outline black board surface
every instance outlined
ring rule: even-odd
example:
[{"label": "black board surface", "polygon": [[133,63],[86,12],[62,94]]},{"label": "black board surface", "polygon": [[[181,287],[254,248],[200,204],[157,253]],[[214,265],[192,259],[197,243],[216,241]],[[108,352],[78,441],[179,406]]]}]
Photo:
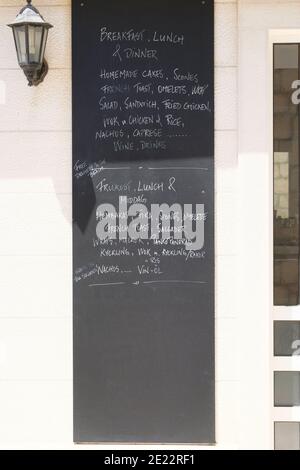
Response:
[{"label": "black board surface", "polygon": [[74,442],[89,442],[215,443],[214,353],[214,102],[213,1],[185,0],[72,0],[73,75],[73,256],[74,278],[73,287],[74,309]]}]

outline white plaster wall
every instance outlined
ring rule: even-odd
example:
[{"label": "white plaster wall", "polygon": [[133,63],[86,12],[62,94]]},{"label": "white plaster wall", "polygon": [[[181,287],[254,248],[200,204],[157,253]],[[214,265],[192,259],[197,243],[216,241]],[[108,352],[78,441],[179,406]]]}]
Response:
[{"label": "white plaster wall", "polygon": [[17,444],[25,446],[38,442],[46,445],[72,443],[72,349],[71,196],[71,32],[70,0],[37,0],[36,5],[41,8],[42,14],[56,27],[50,32],[46,56],[50,66],[50,71],[44,83],[36,88],[28,88],[24,74],[18,67],[11,32],[5,25],[12,20],[25,2],[14,0],[0,0],[0,82],[3,90],[0,108],[0,291],[0,446]]},{"label": "white plaster wall", "polygon": [[237,313],[236,292],[237,272],[236,213],[237,191],[237,75],[237,1],[217,1],[215,5],[215,125],[216,210],[216,432],[217,442],[220,447],[237,448],[237,438],[239,431],[237,427],[237,385],[238,381],[236,339],[236,323]]},{"label": "white plaster wall", "polygon": [[[45,82],[35,89],[27,87],[25,77],[18,67],[11,33],[5,25],[13,18],[24,2],[16,0],[0,0],[0,268],[0,447],[72,447],[72,336],[71,209],[71,21],[70,0],[36,0],[36,5],[55,28],[50,31],[46,54],[50,70]],[[238,24],[237,1],[217,0],[216,5],[216,68],[216,268],[216,389],[217,437],[218,447],[233,448],[238,446],[239,425],[237,402],[239,383],[239,372],[237,356],[237,266],[238,262],[237,225],[237,164],[237,28]]]}]

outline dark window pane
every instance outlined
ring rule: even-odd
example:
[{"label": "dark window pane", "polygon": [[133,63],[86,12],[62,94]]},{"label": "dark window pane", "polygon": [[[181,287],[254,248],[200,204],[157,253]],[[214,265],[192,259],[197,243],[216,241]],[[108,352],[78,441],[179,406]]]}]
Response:
[{"label": "dark window pane", "polygon": [[18,26],[14,28],[13,29],[17,51],[18,56],[18,60],[20,64],[26,64],[28,61],[26,50],[26,41],[25,30],[25,26]]},{"label": "dark window pane", "polygon": [[300,423],[294,422],[276,422],[275,425],[275,450],[300,450]]},{"label": "dark window pane", "polygon": [[39,26],[29,26],[28,28],[28,32],[29,54],[29,59],[30,63],[39,63],[40,59],[42,43],[42,36],[43,28]]},{"label": "dark window pane", "polygon": [[300,372],[286,371],[274,372],[274,403],[276,407],[287,407],[300,406]]},{"label": "dark window pane", "polygon": [[274,301],[275,305],[299,305],[299,299],[299,119],[298,115],[299,109],[296,98],[299,76],[299,46],[295,44],[285,45],[276,44],[274,48]]},{"label": "dark window pane", "polygon": [[276,321],[274,324],[274,356],[293,356],[300,355],[300,321]]}]

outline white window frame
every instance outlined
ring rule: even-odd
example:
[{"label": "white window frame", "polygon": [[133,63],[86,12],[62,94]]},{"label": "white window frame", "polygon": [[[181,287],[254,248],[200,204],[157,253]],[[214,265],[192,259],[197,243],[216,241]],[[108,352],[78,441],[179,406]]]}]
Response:
[{"label": "white window frame", "polygon": [[[270,148],[273,155],[273,88],[273,46],[278,43],[287,44],[293,43],[300,44],[300,30],[271,30],[269,35],[272,81],[272,95],[270,98],[270,107],[272,110],[272,140],[270,143]],[[274,321],[300,321],[300,305],[296,306],[273,306],[272,324],[271,327],[273,332],[273,330]],[[272,413],[272,418],[274,422],[300,422],[300,407],[275,407],[273,402]],[[276,357],[272,353],[272,370],[275,371],[300,371],[300,356],[288,357]],[[273,351],[274,346],[273,341],[273,333],[272,334],[272,349],[271,354]],[[270,170],[273,175],[273,162]],[[272,210],[271,214],[273,214],[273,200],[272,203]],[[273,385],[273,397],[274,395],[274,383]]]}]

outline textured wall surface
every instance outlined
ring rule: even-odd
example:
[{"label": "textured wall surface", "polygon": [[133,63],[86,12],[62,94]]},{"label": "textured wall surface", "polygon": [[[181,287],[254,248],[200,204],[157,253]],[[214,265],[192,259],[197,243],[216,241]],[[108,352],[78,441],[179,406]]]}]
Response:
[{"label": "textured wall surface", "polygon": [[[69,0],[37,0],[36,4],[45,18],[55,26],[50,32],[46,54],[50,69],[44,83],[36,88],[27,88],[26,79],[17,64],[11,31],[5,25],[12,20],[24,2],[15,0],[0,0],[0,259],[0,447],[18,443],[23,446],[72,446],[72,360],[71,181],[71,15]],[[216,364],[217,442],[220,447],[237,447],[238,424],[236,411],[238,376],[236,341],[237,304],[236,295],[237,233],[236,229],[237,177],[237,1],[217,0],[216,5],[216,56],[216,235]]]}]

